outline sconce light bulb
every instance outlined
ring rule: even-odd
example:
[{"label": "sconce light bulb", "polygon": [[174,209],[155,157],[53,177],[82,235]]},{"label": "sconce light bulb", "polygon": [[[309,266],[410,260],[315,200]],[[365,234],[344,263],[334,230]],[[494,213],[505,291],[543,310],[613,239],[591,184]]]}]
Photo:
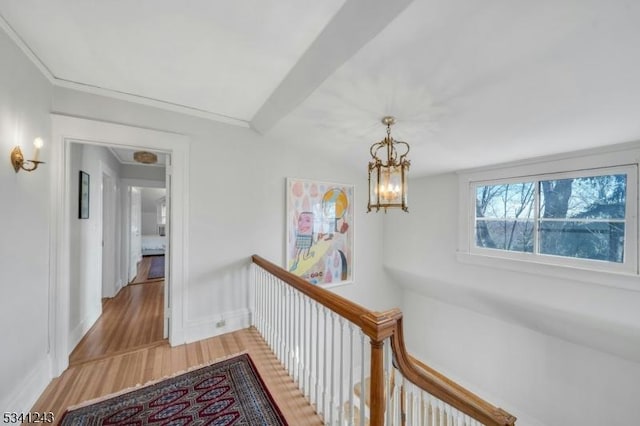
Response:
[{"label": "sconce light bulb", "polygon": [[42,139],[43,138],[37,137],[34,141],[34,145],[37,149],[41,149],[42,148],[44,143]]}]

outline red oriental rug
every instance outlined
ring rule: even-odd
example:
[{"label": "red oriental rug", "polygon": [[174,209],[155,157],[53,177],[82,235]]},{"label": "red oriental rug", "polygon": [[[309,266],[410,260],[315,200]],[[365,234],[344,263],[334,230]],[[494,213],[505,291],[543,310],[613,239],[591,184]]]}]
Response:
[{"label": "red oriental rug", "polygon": [[121,394],[65,412],[59,425],[214,425],[218,426],[287,425],[283,416],[264,384],[248,354],[243,354],[233,358]]}]

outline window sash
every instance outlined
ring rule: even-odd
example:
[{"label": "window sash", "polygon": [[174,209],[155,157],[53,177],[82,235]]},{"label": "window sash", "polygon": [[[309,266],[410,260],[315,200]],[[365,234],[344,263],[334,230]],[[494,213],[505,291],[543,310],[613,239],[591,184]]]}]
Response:
[{"label": "window sash", "polygon": [[[473,254],[480,254],[490,256],[591,269],[638,273],[638,236],[637,232],[638,188],[638,173],[636,164],[609,167],[593,168],[555,173],[551,173],[469,182],[469,207],[470,213],[469,240],[469,252]],[[542,218],[540,209],[541,185],[542,181],[617,175],[626,174],[625,219],[597,218]],[[619,262],[542,253],[540,247],[540,227],[543,222],[559,222],[602,223],[619,223],[624,225],[623,260]],[[484,186],[515,184],[530,183],[534,184],[533,217],[516,218],[512,217],[502,218],[478,217],[476,210],[476,200],[478,188]],[[490,248],[479,246],[477,242],[477,228],[478,220],[488,222],[520,221],[533,223],[533,251],[512,251],[500,248]]]}]

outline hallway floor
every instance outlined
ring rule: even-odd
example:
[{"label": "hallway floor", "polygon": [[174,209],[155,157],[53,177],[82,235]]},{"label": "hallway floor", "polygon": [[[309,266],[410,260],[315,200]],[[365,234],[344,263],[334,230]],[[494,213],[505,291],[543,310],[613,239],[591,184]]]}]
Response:
[{"label": "hallway floor", "polygon": [[323,423],[259,334],[257,330],[250,328],[192,343],[171,347],[166,341],[140,349],[72,365],[58,378],[54,378],[31,410],[33,412],[53,412],[57,422],[68,407],[156,380],[171,376],[245,351],[250,355],[267,387],[289,424],[299,426],[319,426]]},{"label": "hallway floor", "polygon": [[163,305],[164,281],[158,281],[126,286],[112,299],[107,299],[103,305],[103,313],[94,325],[83,338],[70,355],[70,364],[75,364],[148,346],[163,343]]}]

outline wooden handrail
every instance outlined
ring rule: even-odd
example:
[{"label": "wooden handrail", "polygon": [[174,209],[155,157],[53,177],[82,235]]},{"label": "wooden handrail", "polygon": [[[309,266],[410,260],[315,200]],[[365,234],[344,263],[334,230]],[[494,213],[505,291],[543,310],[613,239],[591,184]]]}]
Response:
[{"label": "wooden handrail", "polygon": [[314,285],[265,259],[257,255],[252,255],[252,261],[266,271],[275,276],[309,297],[360,327],[366,335],[372,339],[379,340],[383,340],[390,335],[393,319],[388,317],[383,313],[373,312],[345,298]]},{"label": "wooden handrail", "polygon": [[384,376],[382,354],[382,342],[390,337],[395,366],[407,380],[444,402],[488,426],[514,426],[516,418],[507,412],[494,406],[411,356],[406,350],[403,329],[403,316],[398,307],[382,313],[371,311],[345,298],[314,285],[257,255],[252,255],[252,261],[266,271],[361,328],[371,341],[371,393],[370,420],[372,425],[384,425]]},{"label": "wooden handrail", "polygon": [[418,361],[407,353],[404,341],[402,313],[396,309],[395,314],[396,319],[394,332],[391,338],[394,361],[398,369],[405,378],[420,388],[453,407],[488,426],[513,426],[517,418],[500,408],[494,406],[421,362],[415,362]]}]

